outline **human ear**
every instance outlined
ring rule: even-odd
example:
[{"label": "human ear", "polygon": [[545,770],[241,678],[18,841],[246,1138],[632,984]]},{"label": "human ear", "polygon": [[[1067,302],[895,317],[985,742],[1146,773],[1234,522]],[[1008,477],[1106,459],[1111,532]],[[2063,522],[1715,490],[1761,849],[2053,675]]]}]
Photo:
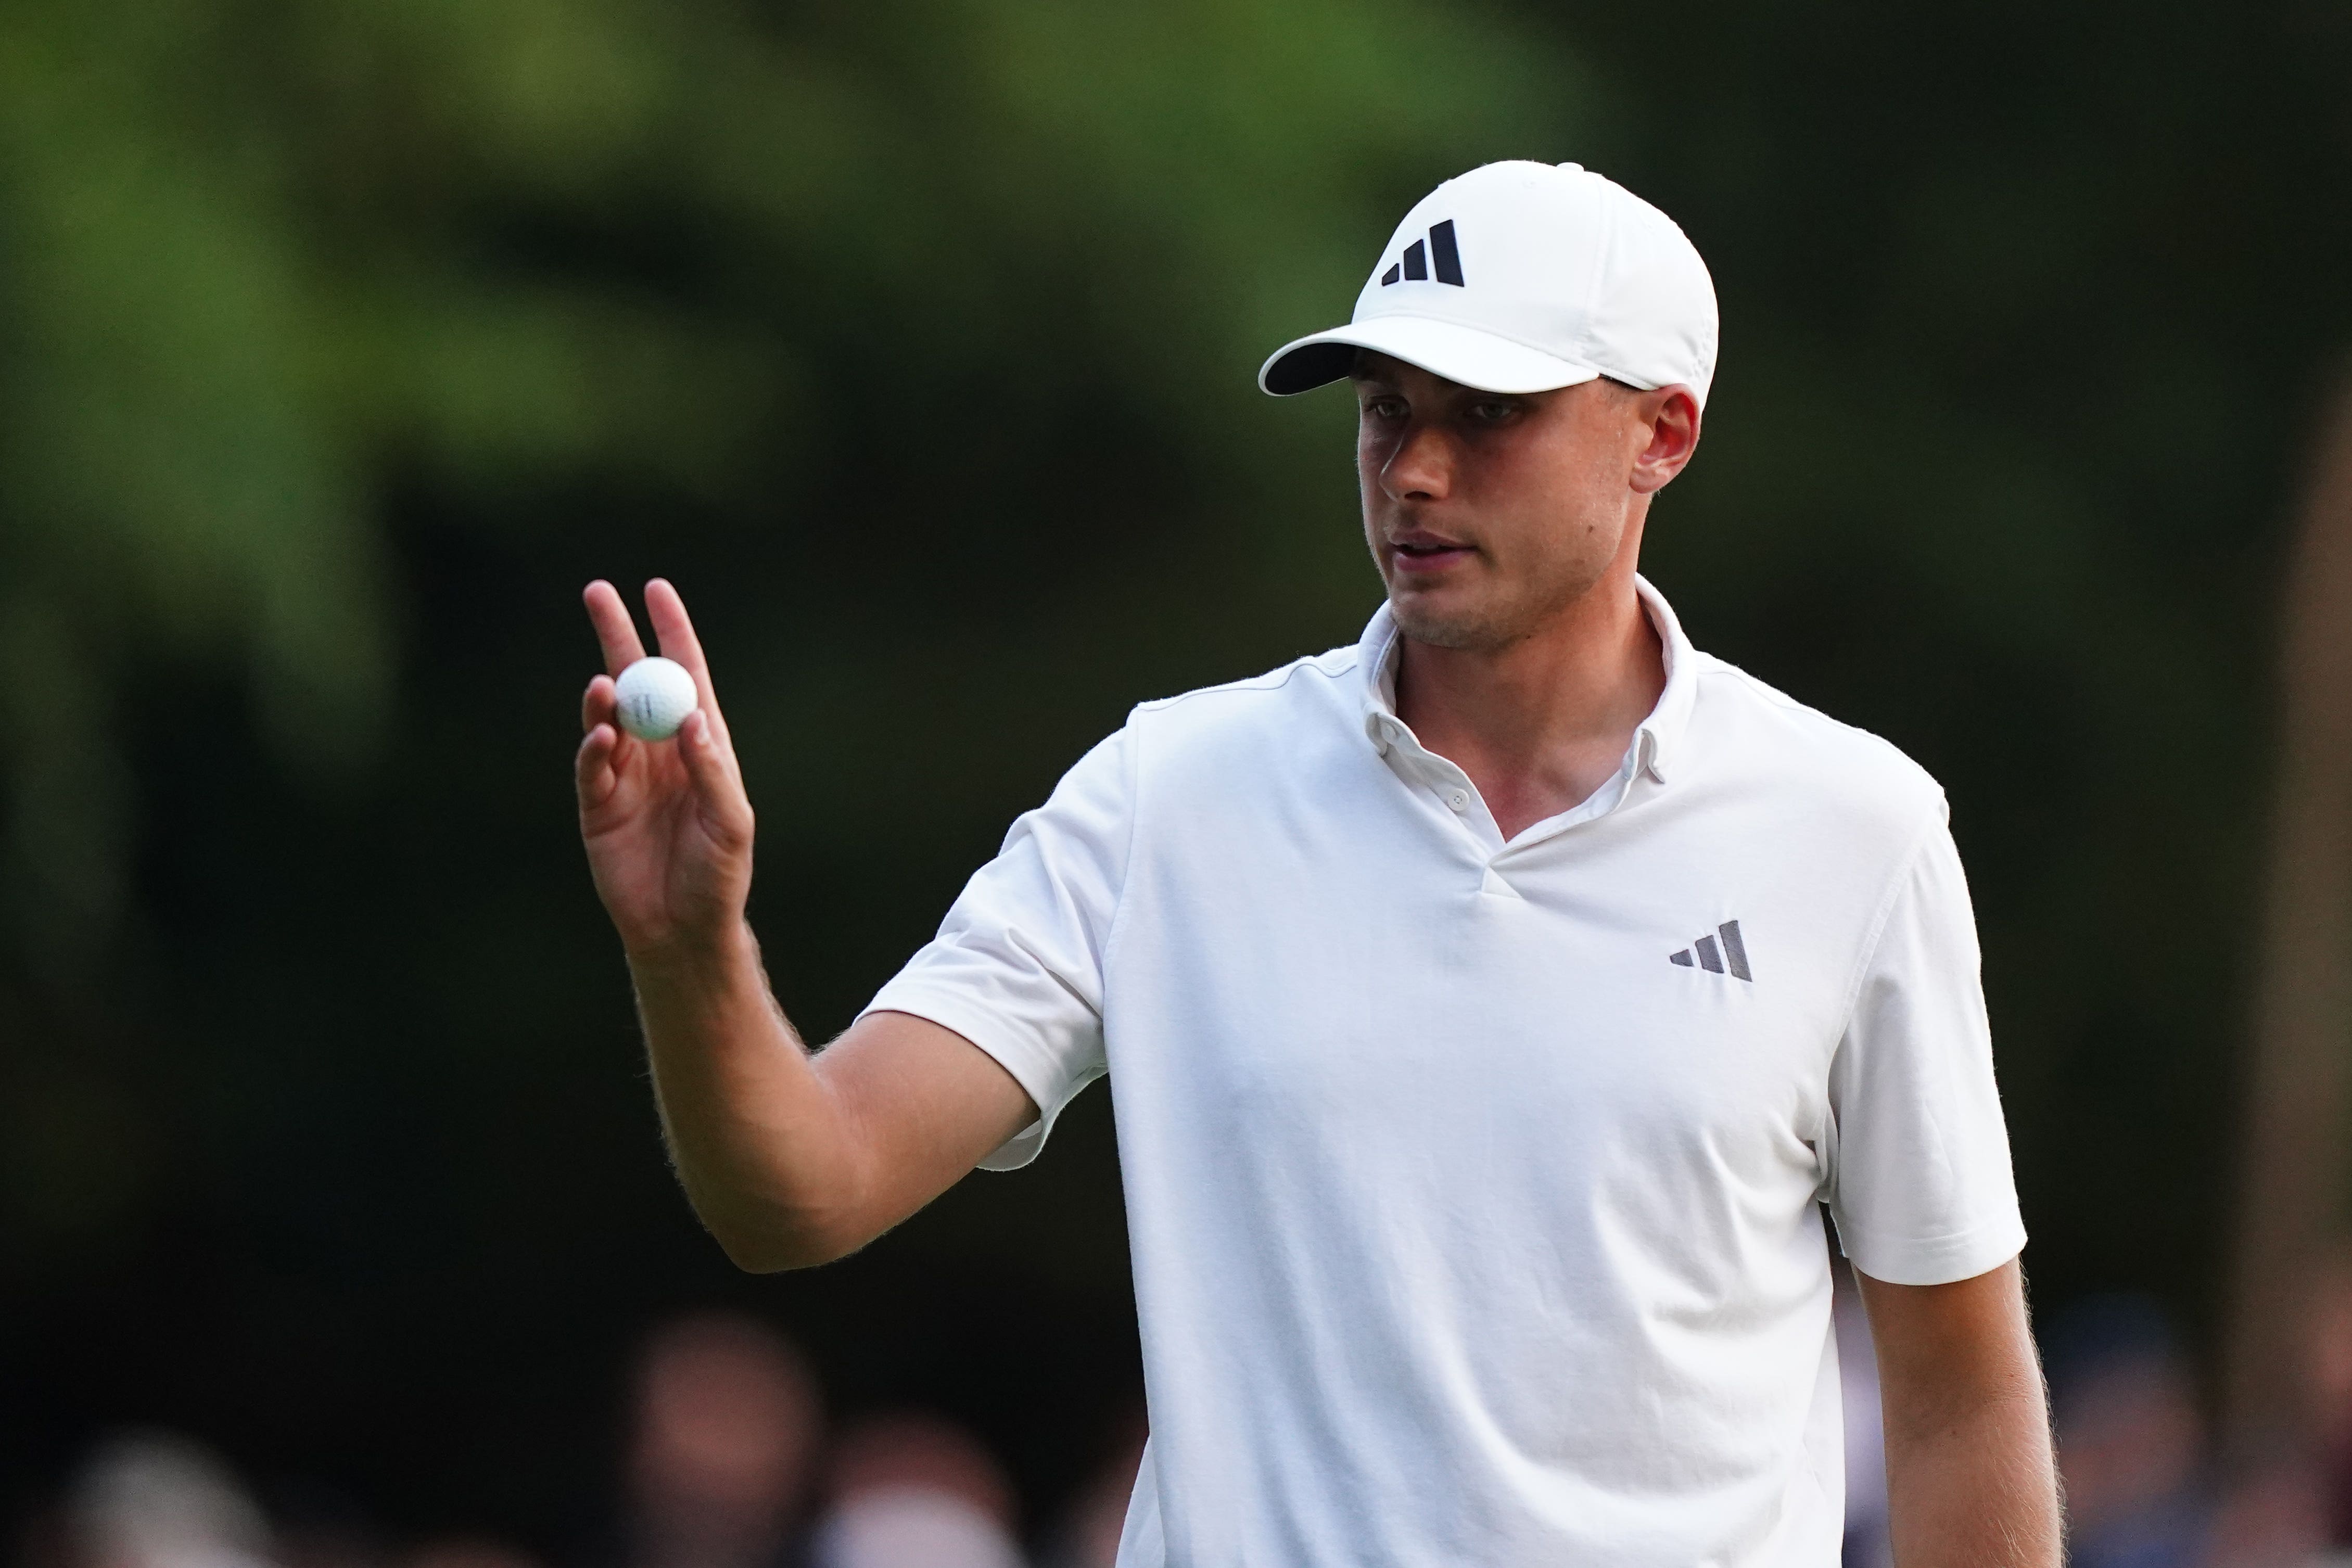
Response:
[{"label": "human ear", "polygon": [[1643,395],[1638,418],[1647,429],[1649,439],[1635,459],[1630,481],[1632,489],[1640,494],[1654,494],[1678,475],[1693,455],[1700,435],[1701,412],[1696,398],[1687,387],[1675,383]]}]

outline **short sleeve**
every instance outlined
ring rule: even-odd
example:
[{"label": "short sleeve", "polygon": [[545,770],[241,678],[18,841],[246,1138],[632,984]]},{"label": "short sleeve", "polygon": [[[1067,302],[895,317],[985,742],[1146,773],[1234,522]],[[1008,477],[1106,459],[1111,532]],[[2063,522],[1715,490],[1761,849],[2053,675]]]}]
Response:
[{"label": "short sleeve", "polygon": [[898,1010],[928,1019],[961,1034],[995,1059],[1025,1090],[1039,1110],[1038,1120],[980,1163],[982,1169],[1015,1169],[1035,1158],[1062,1107],[1106,1070],[1101,1019],[1104,955],[1125,874],[1131,807],[1128,735],[1124,729],[1095,747],[1065,776],[1045,805],[1016,819],[997,856],[973,875],[931,942],[919,951],[864,1011]]},{"label": "short sleeve", "polygon": [[1940,815],[1914,852],[1895,886],[1859,981],[1852,1015],[1832,1064],[1829,1089],[1835,1134],[1828,1197],[1845,1253],[1864,1273],[1886,1282],[1924,1286],[1973,1278],[2017,1256],[2024,1242],[2003,1115],[1996,1086],[1974,919],[1958,851]]}]

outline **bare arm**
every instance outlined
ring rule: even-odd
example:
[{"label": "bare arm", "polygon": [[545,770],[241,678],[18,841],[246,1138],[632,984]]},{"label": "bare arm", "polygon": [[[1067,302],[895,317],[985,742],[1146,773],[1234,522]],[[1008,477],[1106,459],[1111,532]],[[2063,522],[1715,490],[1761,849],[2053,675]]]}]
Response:
[{"label": "bare arm", "polygon": [[644,653],[635,625],[615,590],[598,580],[583,595],[608,667],[586,689],[576,771],[582,831],[597,889],[621,936],[635,985],[663,1126],[679,1177],[698,1214],[737,1264],[756,1270],[807,1266],[849,1253],[926,1204],[1037,1115],[1024,1090],[992,1058],[952,1030],[903,1013],[869,1014],[824,1053],[812,1057],[773,998],[744,914],[751,875],[753,817],[700,648],[677,592],[659,579],[647,586],[646,607],[663,653],[694,674],[700,702],[673,741],[642,743],[617,728],[612,677]]},{"label": "bare arm", "polygon": [[2055,1568],[2061,1558],[2061,1523],[2055,1469],[2042,1381],[2028,1323],[2019,1265],[2013,1260],[1974,1279],[1934,1286],[1895,1285],[1857,1274],[1877,1356],[1884,1404],[1893,1543],[1897,1568]]}]

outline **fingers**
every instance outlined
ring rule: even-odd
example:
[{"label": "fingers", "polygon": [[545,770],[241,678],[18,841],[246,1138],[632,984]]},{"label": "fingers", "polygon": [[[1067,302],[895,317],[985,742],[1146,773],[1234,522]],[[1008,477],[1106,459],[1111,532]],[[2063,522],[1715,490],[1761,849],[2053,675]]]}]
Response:
[{"label": "fingers", "polygon": [[726,727],[719,710],[706,659],[680,595],[667,580],[656,578],[646,584],[646,611],[663,654],[684,666],[696,681],[700,709],[710,715],[719,737],[725,738]]},{"label": "fingers", "polygon": [[590,727],[575,758],[575,781],[581,805],[584,810],[600,806],[611,796],[618,779],[612,761],[620,738],[614,726],[602,723]]},{"label": "fingers", "polygon": [[644,655],[644,647],[626,606],[612,584],[601,579],[591,582],[583,591],[583,602],[599,641],[608,674],[615,675]]},{"label": "fingers", "polygon": [[676,740],[700,806],[704,822],[717,842],[737,850],[749,845],[752,812],[728,751],[717,736],[711,716],[700,710],[688,716]]},{"label": "fingers", "polygon": [[583,694],[582,711],[583,734],[593,730],[600,724],[617,725],[617,695],[613,678],[608,675],[599,674],[592,679]]},{"label": "fingers", "polygon": [[656,578],[646,583],[645,594],[648,617],[663,655],[678,663],[695,674],[698,685],[707,685],[706,661],[683,601],[676,588],[665,579]]}]

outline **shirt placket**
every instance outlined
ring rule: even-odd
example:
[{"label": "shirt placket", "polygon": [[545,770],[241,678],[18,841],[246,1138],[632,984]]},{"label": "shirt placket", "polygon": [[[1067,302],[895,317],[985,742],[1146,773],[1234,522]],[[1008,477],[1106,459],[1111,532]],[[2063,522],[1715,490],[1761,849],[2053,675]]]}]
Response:
[{"label": "shirt placket", "polygon": [[1656,738],[1646,727],[1637,731],[1617,774],[1594,793],[1609,792],[1608,803],[1586,815],[1580,805],[1530,828],[1518,838],[1507,842],[1477,788],[1459,766],[1423,747],[1402,720],[1383,712],[1375,723],[1384,758],[1407,786],[1424,791],[1440,805],[1475,850],[1482,873],[1480,892],[1499,896],[1518,897],[1506,876],[1504,862],[1516,854],[1531,851],[1576,828],[1605,818],[1626,805],[1653,756]]},{"label": "shirt placket", "polygon": [[1467,843],[1483,875],[1483,890],[1492,892],[1499,888],[1493,863],[1506,851],[1498,826],[1470,778],[1458,766],[1422,746],[1403,721],[1383,712],[1374,723],[1384,760],[1403,784],[1434,800]]}]

